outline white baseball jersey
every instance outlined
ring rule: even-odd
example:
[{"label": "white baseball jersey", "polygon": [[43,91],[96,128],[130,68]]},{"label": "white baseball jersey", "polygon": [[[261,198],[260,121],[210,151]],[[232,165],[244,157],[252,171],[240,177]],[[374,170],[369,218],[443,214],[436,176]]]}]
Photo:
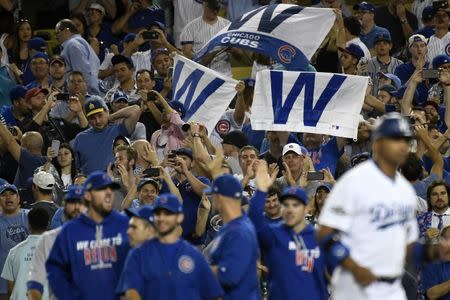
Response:
[{"label": "white baseball jersey", "polygon": [[45,263],[54,244],[55,240],[61,229],[59,226],[58,228],[48,231],[42,234],[37,242],[34,255],[33,257],[28,275],[28,281],[33,281],[41,284],[44,286],[44,290],[48,290],[48,300],[57,300],[55,296],[49,288],[47,278]]},{"label": "white baseball jersey", "polygon": [[211,143],[212,143],[214,147],[222,147],[221,143],[223,139],[222,140],[222,136],[224,136],[230,132],[233,131],[237,130],[241,130],[243,125],[241,124],[242,125],[237,124],[235,120],[234,119],[234,109],[229,109],[223,114],[218,122],[215,127],[210,136]]},{"label": "white baseball jersey", "polygon": [[440,39],[433,35],[429,38],[428,45],[427,60],[431,63],[434,58],[438,55],[443,54],[450,55],[450,32],[447,33],[447,34]]},{"label": "white baseball jersey", "polygon": [[[397,173],[394,180],[386,176],[373,161],[369,160],[351,170],[341,178],[331,192],[319,217],[319,224],[334,228],[342,233],[342,241],[349,249],[353,260],[360,265],[368,269],[378,277],[402,277],[407,246],[418,238],[418,227],[415,215],[416,205],[416,196],[413,188],[403,176]],[[394,300],[406,299],[399,280],[395,283],[376,282],[365,288],[356,283],[351,273],[339,267],[333,274],[332,282],[335,288],[334,299],[338,300],[361,299],[369,300],[373,299]]]},{"label": "white baseball jersey", "polygon": [[202,0],[172,0],[174,9],[174,27],[173,29],[174,33],[174,37],[177,47],[181,48],[180,39],[180,35],[183,29],[188,23],[197,18],[201,16],[203,11],[202,4]]}]

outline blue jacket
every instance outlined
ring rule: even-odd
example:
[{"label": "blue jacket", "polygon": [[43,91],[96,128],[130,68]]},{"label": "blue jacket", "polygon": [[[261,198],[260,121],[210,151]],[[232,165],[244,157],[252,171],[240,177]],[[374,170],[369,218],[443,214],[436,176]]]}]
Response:
[{"label": "blue jacket", "polygon": [[57,237],[46,264],[49,284],[56,297],[60,300],[79,300],[120,299],[114,294],[129,248],[127,235],[128,217],[113,211],[100,224],[96,223],[85,214],[63,225],[60,233]]},{"label": "blue jacket", "polygon": [[[174,244],[164,244],[155,238],[130,251],[122,275],[117,291],[121,294],[130,289],[134,289],[138,291],[143,300],[164,300],[168,299],[173,300],[185,300],[216,299],[223,295],[223,291],[202,254],[195,248],[187,242],[183,240],[179,240]],[[168,255],[166,254],[171,251],[174,252]]]},{"label": "blue jacket", "polygon": [[210,263],[218,267],[217,276],[220,283],[225,292],[224,300],[260,300],[258,279],[257,278],[257,262],[259,255],[258,244],[254,227],[246,215],[244,215],[229,222],[222,227],[210,246]]},{"label": "blue jacket", "polygon": [[[249,216],[255,226],[262,250],[265,255],[265,261],[269,269],[269,299],[298,300],[306,299],[311,300],[323,300],[328,299],[328,294],[325,279],[324,259],[316,239],[314,229],[312,225],[308,225],[298,234],[288,227],[283,222],[276,224],[269,224],[264,216],[264,206],[266,194],[260,191],[256,191],[250,203],[249,212]],[[303,241],[305,248],[301,248],[297,257],[297,248],[294,235],[298,241]]]}]

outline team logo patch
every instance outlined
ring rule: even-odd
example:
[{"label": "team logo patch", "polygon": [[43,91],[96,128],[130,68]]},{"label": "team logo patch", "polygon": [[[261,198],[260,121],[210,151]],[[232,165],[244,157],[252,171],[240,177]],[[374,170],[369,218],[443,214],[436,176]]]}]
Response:
[{"label": "team logo patch", "polygon": [[216,125],[215,129],[216,129],[220,136],[224,136],[225,135],[230,131],[231,125],[229,121],[227,120],[220,120]]},{"label": "team logo patch", "polygon": [[444,49],[445,49],[445,53],[448,55],[450,55],[450,43],[446,45]]},{"label": "team logo patch", "polygon": [[180,257],[178,261],[178,266],[181,272],[187,274],[191,273],[194,269],[195,268],[195,264],[193,260],[190,256],[184,255]]},{"label": "team logo patch", "polygon": [[295,48],[289,45],[282,45],[278,50],[278,56],[281,61],[286,64],[290,64],[291,63],[294,56],[295,56],[296,52]]}]

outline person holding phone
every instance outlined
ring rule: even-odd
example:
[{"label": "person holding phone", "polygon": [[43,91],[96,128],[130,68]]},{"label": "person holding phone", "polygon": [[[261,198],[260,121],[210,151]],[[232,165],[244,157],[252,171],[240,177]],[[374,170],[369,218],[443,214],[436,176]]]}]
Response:
[{"label": "person holding phone", "polygon": [[161,93],[163,97],[170,99],[172,98],[172,86],[173,60],[168,50],[164,48],[159,49],[154,49],[152,52],[152,68],[156,71],[155,76],[155,90]]},{"label": "person holding phone", "polygon": [[107,103],[111,103],[113,101],[114,95],[117,91],[121,91],[122,93],[126,94],[130,102],[137,102],[140,97],[138,91],[135,86],[134,74],[135,70],[133,61],[129,58],[123,55],[119,54],[112,57],[111,62],[112,63],[115,76],[119,83],[120,86],[114,87],[107,92],[104,98]]}]

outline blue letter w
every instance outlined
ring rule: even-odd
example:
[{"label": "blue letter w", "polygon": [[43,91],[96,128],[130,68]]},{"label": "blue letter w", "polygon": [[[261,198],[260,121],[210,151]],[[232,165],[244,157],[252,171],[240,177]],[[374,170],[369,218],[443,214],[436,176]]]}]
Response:
[{"label": "blue letter w", "polygon": [[315,127],[319,120],[325,108],[335,94],[340,88],[346,77],[341,75],[333,75],[333,76],[321,94],[315,106],[313,107],[315,80],[315,73],[301,73],[298,77],[287,97],[283,106],[282,102],[283,78],[283,72],[272,71],[271,76],[272,103],[274,114],[274,124],[286,124],[289,118],[289,115],[295,102],[300,94],[303,88],[305,88],[304,97],[303,122],[305,126]]}]

